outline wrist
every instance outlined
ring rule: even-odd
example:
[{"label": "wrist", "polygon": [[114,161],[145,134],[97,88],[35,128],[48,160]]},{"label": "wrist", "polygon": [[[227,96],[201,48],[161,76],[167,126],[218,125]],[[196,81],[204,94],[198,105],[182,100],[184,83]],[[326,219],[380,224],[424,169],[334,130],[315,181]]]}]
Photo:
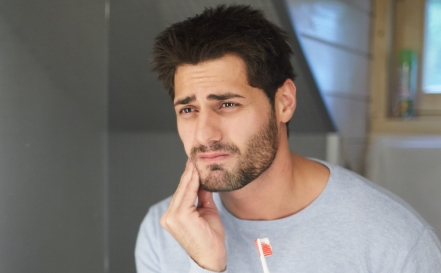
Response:
[{"label": "wrist", "polygon": [[194,262],[202,268],[209,271],[214,272],[225,272],[226,270],[226,260],[225,258],[220,260],[214,261],[199,261],[193,260]]}]

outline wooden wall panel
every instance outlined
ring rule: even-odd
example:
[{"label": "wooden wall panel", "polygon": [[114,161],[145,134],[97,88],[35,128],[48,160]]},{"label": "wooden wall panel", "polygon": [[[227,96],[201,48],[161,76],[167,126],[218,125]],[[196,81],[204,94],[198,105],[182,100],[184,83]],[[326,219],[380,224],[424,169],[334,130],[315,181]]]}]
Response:
[{"label": "wooden wall panel", "polygon": [[364,159],[367,130],[369,100],[369,93],[370,37],[370,1],[366,0],[285,0],[290,16],[304,53],[321,93],[325,103],[342,139],[342,161],[345,166],[359,173],[363,172]]},{"label": "wooden wall panel", "polygon": [[343,0],[343,1],[348,3],[348,4],[353,6],[366,12],[370,13],[371,11],[371,1],[369,0]]},{"label": "wooden wall panel", "polygon": [[346,3],[348,1],[330,0],[324,1],[317,0],[309,1],[287,0],[287,5],[291,20],[294,25],[298,35],[305,36],[338,46],[350,51],[356,52],[360,54],[368,54],[369,50],[369,37],[365,34],[369,32],[369,22],[370,18],[368,13],[353,6]]},{"label": "wooden wall panel", "polygon": [[304,52],[313,72],[315,78],[322,94],[335,93],[342,93],[347,96],[365,99],[368,95],[369,91],[368,84],[368,77],[369,61],[366,56],[361,56],[330,45],[303,37],[301,39]]}]

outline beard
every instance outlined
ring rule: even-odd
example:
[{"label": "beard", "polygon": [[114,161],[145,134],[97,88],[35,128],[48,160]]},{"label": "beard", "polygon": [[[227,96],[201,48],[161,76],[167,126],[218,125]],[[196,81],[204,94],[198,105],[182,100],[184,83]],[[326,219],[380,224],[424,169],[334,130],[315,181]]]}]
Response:
[{"label": "beard", "polygon": [[196,162],[197,153],[202,152],[215,152],[213,151],[227,152],[238,158],[236,163],[231,170],[226,169],[224,164],[211,164],[206,166],[209,175],[202,176],[203,172],[197,167],[200,177],[200,187],[206,191],[215,192],[224,192],[237,190],[243,188],[258,177],[270,167],[275,158],[278,148],[278,128],[274,110],[272,108],[268,123],[257,133],[251,136],[246,142],[245,152],[242,154],[236,145],[229,143],[216,142],[208,146],[202,145],[198,147],[194,147],[191,152],[191,161]]}]

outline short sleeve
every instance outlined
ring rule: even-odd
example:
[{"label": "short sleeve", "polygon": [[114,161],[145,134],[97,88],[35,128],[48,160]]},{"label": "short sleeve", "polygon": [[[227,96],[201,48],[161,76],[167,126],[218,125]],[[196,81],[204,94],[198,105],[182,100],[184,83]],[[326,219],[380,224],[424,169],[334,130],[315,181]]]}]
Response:
[{"label": "short sleeve", "polygon": [[440,242],[432,229],[425,229],[422,234],[420,238],[416,244],[409,253],[404,263],[402,268],[399,272],[407,273],[424,272],[441,272],[441,247]]},{"label": "short sleeve", "polygon": [[158,253],[155,251],[159,245],[157,241],[157,227],[155,224],[156,215],[154,210],[150,209],[143,221],[140,227],[136,243],[135,252],[135,258],[137,273],[157,273],[161,272],[161,271]]}]

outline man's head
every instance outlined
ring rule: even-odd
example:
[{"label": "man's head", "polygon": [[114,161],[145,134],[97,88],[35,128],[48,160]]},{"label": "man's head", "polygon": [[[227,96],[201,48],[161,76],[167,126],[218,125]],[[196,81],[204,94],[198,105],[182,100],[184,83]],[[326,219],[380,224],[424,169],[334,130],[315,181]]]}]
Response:
[{"label": "man's head", "polygon": [[278,151],[281,127],[285,132],[285,125],[291,117],[295,107],[295,87],[293,83],[294,74],[289,59],[292,52],[286,41],[286,35],[276,26],[265,19],[262,13],[245,6],[220,6],[214,9],[206,9],[202,14],[171,26],[157,37],[152,58],[156,71],[173,99],[177,116],[178,130],[187,154],[198,169],[202,187],[211,191],[228,191],[240,189],[258,177],[270,167]]}]

